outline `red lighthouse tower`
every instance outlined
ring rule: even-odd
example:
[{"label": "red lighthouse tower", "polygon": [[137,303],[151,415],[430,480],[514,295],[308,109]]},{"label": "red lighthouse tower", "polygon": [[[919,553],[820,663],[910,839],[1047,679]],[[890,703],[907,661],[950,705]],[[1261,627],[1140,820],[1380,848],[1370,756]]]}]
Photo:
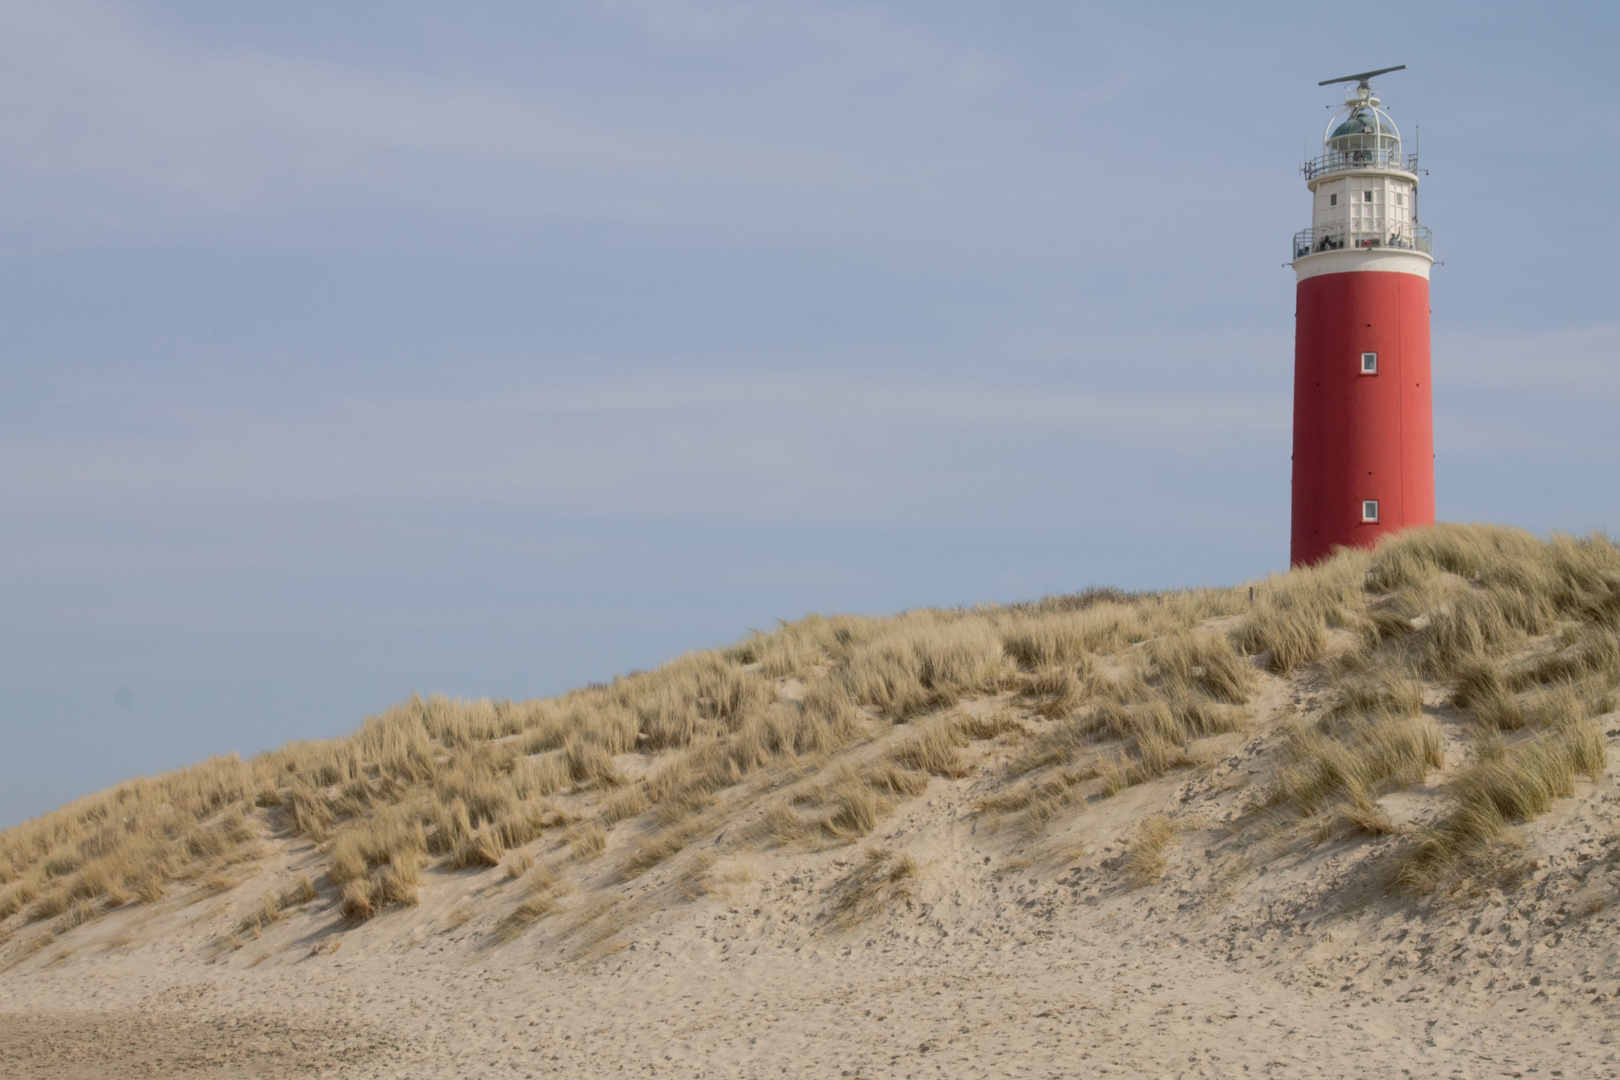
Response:
[{"label": "red lighthouse tower", "polygon": [[1322,155],[1302,166],[1313,200],[1312,227],[1295,235],[1293,252],[1297,283],[1291,560],[1296,566],[1316,562],[1340,545],[1367,547],[1387,533],[1434,522],[1434,466],[1430,377],[1429,278],[1433,259],[1430,232],[1417,222],[1417,154],[1404,154],[1399,133],[1368,81],[1405,65],[1322,82],[1356,84],[1326,129]]}]

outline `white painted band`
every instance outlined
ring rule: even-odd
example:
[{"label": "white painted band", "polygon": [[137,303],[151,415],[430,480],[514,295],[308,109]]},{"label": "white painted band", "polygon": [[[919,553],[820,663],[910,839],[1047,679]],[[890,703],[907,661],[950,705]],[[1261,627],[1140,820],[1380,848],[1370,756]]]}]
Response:
[{"label": "white painted band", "polygon": [[1319,173],[1307,180],[1307,188],[1314,192],[1321,183],[1348,177],[1372,177],[1376,178],[1395,177],[1408,182],[1415,187],[1419,182],[1419,178],[1416,174],[1402,170],[1365,168],[1367,169],[1341,169]]},{"label": "white painted band", "polygon": [[1362,271],[1408,273],[1428,279],[1434,258],[1423,252],[1393,249],[1342,249],[1313,253],[1296,259],[1293,264],[1299,281],[1327,274]]}]

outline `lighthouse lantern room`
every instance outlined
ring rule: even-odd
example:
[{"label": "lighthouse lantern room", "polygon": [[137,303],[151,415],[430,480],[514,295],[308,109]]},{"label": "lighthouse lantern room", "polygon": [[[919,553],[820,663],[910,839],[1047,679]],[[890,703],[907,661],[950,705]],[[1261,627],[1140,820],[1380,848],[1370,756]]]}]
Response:
[{"label": "lighthouse lantern room", "polygon": [[1370,79],[1405,65],[1325,81],[1319,85],[1354,84],[1324,132],[1322,154],[1302,166],[1313,203],[1311,226],[1295,235],[1292,252],[1297,281],[1291,559],[1296,566],[1316,562],[1340,546],[1370,546],[1384,534],[1435,521],[1429,318],[1429,275],[1433,262],[1430,232],[1419,223],[1417,155],[1404,152],[1400,133],[1373,90]]}]

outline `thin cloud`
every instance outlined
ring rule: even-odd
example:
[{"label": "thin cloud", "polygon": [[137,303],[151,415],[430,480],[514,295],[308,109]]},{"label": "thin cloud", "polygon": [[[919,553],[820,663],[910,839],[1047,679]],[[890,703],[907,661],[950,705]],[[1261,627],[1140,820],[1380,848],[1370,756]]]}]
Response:
[{"label": "thin cloud", "polygon": [[0,189],[18,219],[41,213],[138,228],[171,227],[184,219],[277,209],[313,198],[381,199],[407,206],[541,216],[664,217],[681,200],[646,196],[709,185],[837,183],[840,164],[824,147],[808,151],[786,142],[729,139],[712,129],[658,130],[624,116],[594,116],[536,93],[443,78],[409,77],[304,58],[238,50],[212,51],[160,36],[138,25],[116,6],[57,0],[9,5],[0,16],[0,139],[9,179]]},{"label": "thin cloud", "polygon": [[[1019,116],[1040,89],[998,56],[871,8],[848,5],[619,5],[630,22],[680,40],[711,38],[730,64],[740,56],[771,57],[746,99],[679,64],[660,74],[656,50],[640,69],[552,84],[509,71],[437,71],[202,44],[147,26],[127,6],[84,0],[21,0],[0,10],[0,217],[14,230],[50,237],[218,235],[222,225],[288,241],[284,222],[304,217],[312,241],[355,214],[433,214],[528,229],[550,222],[587,220],[722,227],[747,237],[792,235],[802,241],[896,232],[949,215],[961,227],[968,206],[999,220],[1075,212],[1075,191],[1064,177],[1025,168],[995,141],[1003,126],[968,106],[994,103],[998,116]],[[1126,178],[1086,171],[1098,203],[1118,207],[1138,195]],[[1125,85],[1105,71],[1078,96],[1115,97]]]},{"label": "thin cloud", "polygon": [[1456,386],[1566,395],[1572,390],[1609,397],[1620,396],[1620,326],[1602,325],[1539,331],[1436,335],[1436,378]]},{"label": "thin cloud", "polygon": [[1085,446],[1091,458],[1140,453],[1195,459],[1214,441],[1278,440],[1286,430],[1287,404],[1215,396],[1086,393],[891,379],[717,378],[698,380],[658,376],[522,390],[490,399],[327,400],[313,409],[276,413],[165,398],[128,403],[120,434],[99,430],[72,437],[39,433],[0,438],[0,494],[15,504],[180,498],[529,500],[578,513],[835,519],[874,513],[901,517],[948,493],[970,473],[1013,488],[1054,451]]}]

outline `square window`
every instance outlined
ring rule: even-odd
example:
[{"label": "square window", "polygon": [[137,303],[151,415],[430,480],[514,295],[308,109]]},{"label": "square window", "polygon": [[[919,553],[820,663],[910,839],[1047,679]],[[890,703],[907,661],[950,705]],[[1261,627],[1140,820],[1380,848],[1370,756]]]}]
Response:
[{"label": "square window", "polygon": [[1378,356],[1376,352],[1363,352],[1361,355],[1361,363],[1360,370],[1362,375],[1372,375],[1377,373]]},{"label": "square window", "polygon": [[1330,194],[1329,206],[1336,206],[1338,197],[1337,194]]},{"label": "square window", "polygon": [[1379,505],[1377,500],[1362,500],[1362,523],[1376,523],[1379,519]]},{"label": "square window", "polygon": [[1373,193],[1370,189],[1363,192],[1363,201],[1370,204],[1373,200]]}]

